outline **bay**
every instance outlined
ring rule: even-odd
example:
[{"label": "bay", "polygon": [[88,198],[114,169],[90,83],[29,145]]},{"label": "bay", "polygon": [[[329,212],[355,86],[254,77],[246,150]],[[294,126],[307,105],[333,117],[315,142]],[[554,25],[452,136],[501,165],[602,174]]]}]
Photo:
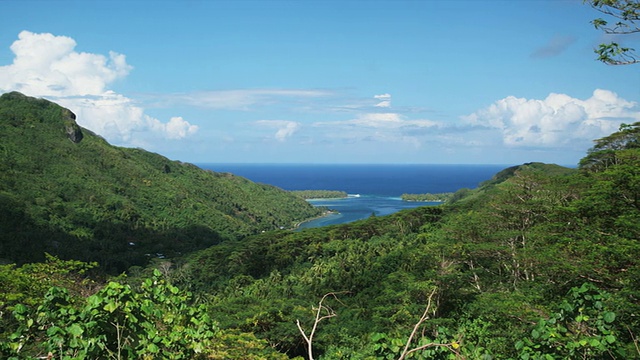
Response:
[{"label": "bay", "polygon": [[399,197],[390,197],[374,195],[365,195],[355,196],[351,195],[346,198],[338,199],[316,199],[308,200],[313,206],[324,207],[336,211],[325,216],[305,222],[299,225],[298,229],[302,229],[316,227],[346,223],[364,219],[371,216],[382,216],[391,214],[404,209],[408,209],[420,206],[431,206],[440,205],[440,202],[414,202],[404,201]]},{"label": "bay", "polygon": [[287,190],[337,190],[347,192],[350,196],[343,199],[310,200],[311,205],[329,208],[338,212],[301,224],[300,229],[346,223],[366,218],[373,215],[382,216],[413,207],[440,204],[432,202],[405,202],[399,197],[405,193],[415,194],[453,192],[463,188],[473,188],[510,165],[442,165],[420,164],[221,164],[204,163],[197,166],[217,172],[226,172],[247,178],[255,182],[268,184]]}]

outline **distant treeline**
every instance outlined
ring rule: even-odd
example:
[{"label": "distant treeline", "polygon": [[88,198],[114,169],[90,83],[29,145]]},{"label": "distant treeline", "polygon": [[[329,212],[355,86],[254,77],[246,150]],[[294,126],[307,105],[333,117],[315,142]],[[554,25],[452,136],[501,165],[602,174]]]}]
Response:
[{"label": "distant treeline", "polygon": [[342,191],[330,190],[300,190],[296,191],[289,191],[295,195],[301,197],[305,199],[318,199],[339,198],[345,198],[348,196],[346,192]]},{"label": "distant treeline", "polygon": [[444,202],[448,201],[452,197],[454,193],[449,192],[445,193],[441,193],[411,194],[402,194],[401,196],[402,200],[407,201],[433,201]]}]

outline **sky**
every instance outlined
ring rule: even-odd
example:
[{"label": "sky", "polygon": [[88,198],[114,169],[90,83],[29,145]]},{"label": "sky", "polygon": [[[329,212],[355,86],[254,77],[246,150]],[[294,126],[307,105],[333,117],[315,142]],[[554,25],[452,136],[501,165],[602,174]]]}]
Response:
[{"label": "sky", "polygon": [[596,61],[593,49],[600,43],[612,40],[640,49],[640,34],[613,37],[593,28],[589,21],[603,16],[580,0],[294,0],[182,0],[132,1],[0,0],[0,93],[15,91],[56,102],[76,113],[78,124],[106,138],[112,145],[143,148],[175,160],[194,163],[329,163],[518,164],[535,161],[575,166],[597,139],[616,131],[620,124],[640,121],[640,65],[609,66]]}]

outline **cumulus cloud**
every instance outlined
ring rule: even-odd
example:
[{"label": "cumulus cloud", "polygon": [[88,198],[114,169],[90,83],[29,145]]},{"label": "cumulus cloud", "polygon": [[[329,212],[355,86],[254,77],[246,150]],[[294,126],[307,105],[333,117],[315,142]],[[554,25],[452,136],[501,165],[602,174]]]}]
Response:
[{"label": "cumulus cloud", "polygon": [[38,96],[72,96],[101,95],[106,89],[107,84],[124,77],[129,73],[132,67],[126,63],[125,56],[111,51],[108,57],[99,54],[81,53],[75,51],[76,43],[73,39],[65,36],[55,36],[49,33],[38,34],[23,30],[16,41],[9,47],[15,56],[12,65],[0,66],[0,87],[4,90],[14,90]]},{"label": "cumulus cloud", "polygon": [[181,139],[196,133],[198,129],[197,125],[192,125],[181,117],[172,117],[167,124],[163,124],[165,132],[169,138],[174,139]]},{"label": "cumulus cloud", "polygon": [[541,47],[535,50],[531,55],[532,58],[544,58],[556,56],[563,52],[571,45],[577,40],[575,36],[555,36],[550,39],[548,43]]},{"label": "cumulus cloud", "polygon": [[585,100],[577,99],[564,94],[552,93],[543,100],[519,98],[511,96],[497,101],[488,107],[462,118],[470,125],[485,127],[500,130],[504,145],[516,147],[521,146],[544,147],[561,147],[577,142],[590,141],[616,131],[622,122],[631,122],[640,121],[640,116],[637,103],[624,100],[615,93],[610,91],[598,89],[594,91],[592,96]]},{"label": "cumulus cloud", "polygon": [[48,33],[37,33],[22,31],[10,48],[14,55],[13,64],[0,66],[0,92],[18,91],[30,96],[44,97],[57,102],[75,112],[79,124],[103,136],[110,141],[125,145],[137,145],[141,143],[134,138],[137,133],[145,133],[151,137],[170,139],[180,139],[195,133],[198,128],[179,117],[172,118],[169,122],[164,123],[145,114],[143,109],[135,104],[132,100],[108,89],[109,84],[128,75],[132,68],[126,61],[126,56],[111,51],[108,56],[76,51],[76,41],[68,36],[58,36]]},{"label": "cumulus cloud", "polygon": [[297,132],[301,128],[301,124],[297,122],[293,121],[281,120],[261,120],[254,122],[258,125],[278,129],[274,135],[275,139],[282,142]]},{"label": "cumulus cloud", "polygon": [[181,117],[174,117],[165,123],[145,114],[143,109],[135,105],[131,99],[111,91],[108,91],[99,96],[67,99],[63,98],[58,101],[64,106],[72,109],[76,114],[79,123],[89,129],[109,139],[115,139],[126,144],[138,146],[146,146],[151,145],[134,136],[139,133],[151,132],[151,138],[181,139],[197,133],[198,127],[190,124]]}]

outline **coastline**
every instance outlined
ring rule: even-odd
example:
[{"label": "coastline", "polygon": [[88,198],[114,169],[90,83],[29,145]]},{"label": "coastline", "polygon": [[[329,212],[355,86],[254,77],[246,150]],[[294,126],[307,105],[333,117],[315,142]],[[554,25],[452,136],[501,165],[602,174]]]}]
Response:
[{"label": "coastline", "polygon": [[314,198],[304,199],[307,201],[319,201],[336,200],[346,199],[349,197],[334,197],[330,198]]},{"label": "coastline", "polygon": [[[298,230],[302,224],[319,219],[326,217],[333,214],[339,214],[339,212],[335,210],[325,210],[321,215],[298,222],[289,230]],[[323,199],[321,200],[326,200],[324,199]]]}]

